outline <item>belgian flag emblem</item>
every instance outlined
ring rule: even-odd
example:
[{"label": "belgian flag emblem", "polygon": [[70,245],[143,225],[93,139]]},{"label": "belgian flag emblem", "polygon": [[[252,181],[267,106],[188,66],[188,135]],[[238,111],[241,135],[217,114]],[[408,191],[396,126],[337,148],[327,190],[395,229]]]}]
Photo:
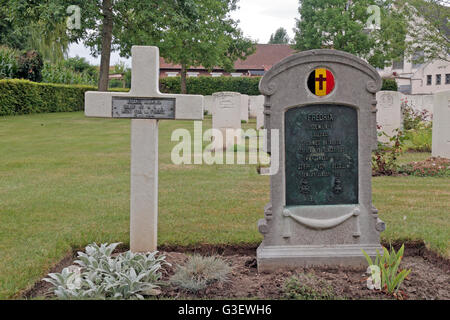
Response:
[{"label": "belgian flag emblem", "polygon": [[334,76],[332,72],[324,68],[318,68],[313,71],[310,75],[308,79],[308,87],[311,92],[318,96],[325,96],[331,93],[335,86],[335,81]]}]

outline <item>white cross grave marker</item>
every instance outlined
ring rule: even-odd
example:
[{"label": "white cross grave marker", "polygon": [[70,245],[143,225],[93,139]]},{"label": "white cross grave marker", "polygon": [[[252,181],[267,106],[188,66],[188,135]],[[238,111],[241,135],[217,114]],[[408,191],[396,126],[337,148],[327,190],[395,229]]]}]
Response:
[{"label": "white cross grave marker", "polygon": [[187,120],[203,120],[203,95],[187,95],[161,94],[159,90],[159,51],[158,47],[142,46],[132,46],[132,81],[130,93],[100,92],[86,92],[85,99],[85,116],[90,117],[113,118],[131,118],[131,188],[130,211],[130,248],[132,252],[151,252],[157,249],[158,194],[158,119]]}]

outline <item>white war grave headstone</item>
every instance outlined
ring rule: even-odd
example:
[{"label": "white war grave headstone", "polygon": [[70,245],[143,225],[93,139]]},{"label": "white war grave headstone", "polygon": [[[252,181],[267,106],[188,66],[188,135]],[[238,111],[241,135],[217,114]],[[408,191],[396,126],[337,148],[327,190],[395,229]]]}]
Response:
[{"label": "white war grave headstone", "polygon": [[241,121],[249,122],[249,96],[247,95],[241,94]]},{"label": "white war grave headstone", "polygon": [[232,147],[236,144],[240,144],[242,140],[241,137],[241,94],[234,92],[219,92],[213,94],[214,100],[214,105],[212,119],[212,128],[221,133],[222,137],[213,137],[214,141],[213,144],[213,150],[226,150]]},{"label": "white war grave headstone", "polygon": [[432,144],[432,155],[435,157],[440,157],[450,159],[450,91],[443,91],[434,94],[433,121]]},{"label": "white war grave headstone", "polygon": [[[268,131],[267,143],[268,153],[279,156],[279,171],[271,177],[271,190],[270,203],[264,208],[265,218],[258,222],[258,228],[265,238],[257,251],[258,271],[277,271],[284,268],[293,269],[303,266],[332,265],[362,266],[366,264],[362,249],[374,258],[377,249],[381,250],[380,233],[385,227],[372,203],[372,174],[371,161],[372,151],[377,148],[376,117],[376,93],[380,90],[382,81],[377,71],[364,61],[350,54],[335,50],[313,50],[296,54],[284,59],[266,73],[260,83],[260,90],[265,96],[265,127]],[[272,130],[279,130],[280,139],[275,151]]]},{"label": "white war grave headstone", "polygon": [[257,118],[257,112],[262,108],[263,108],[264,101],[264,97],[263,95],[259,95],[257,96],[249,96],[249,117],[252,118]]},{"label": "white war grave headstone", "polygon": [[158,47],[142,46],[132,46],[132,83],[130,93],[102,92],[87,92],[85,96],[85,115],[89,117],[110,118],[126,118],[131,119],[131,185],[130,214],[130,248],[132,252],[151,252],[157,250],[158,195],[158,121],[162,119],[181,120],[203,120],[203,96],[189,95],[161,94],[159,90],[159,51]]},{"label": "white war grave headstone", "polygon": [[212,95],[208,95],[210,96],[204,96],[204,111],[207,112],[208,115],[212,115],[212,112],[214,104],[214,99]]},{"label": "white war grave headstone", "polygon": [[[391,91],[381,91],[376,94],[378,104],[377,107],[378,110],[377,115],[377,124],[382,127],[377,131],[386,133],[390,138],[397,134],[397,129],[401,130],[403,126],[402,123],[402,109],[401,109],[403,94],[399,92]],[[379,137],[380,142],[389,143],[389,138],[383,135]]]}]

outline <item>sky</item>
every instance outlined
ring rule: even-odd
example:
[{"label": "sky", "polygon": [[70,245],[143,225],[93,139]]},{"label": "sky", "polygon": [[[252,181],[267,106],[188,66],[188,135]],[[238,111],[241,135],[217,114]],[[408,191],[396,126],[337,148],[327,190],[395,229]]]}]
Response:
[{"label": "sky", "polygon": [[[292,39],[294,34],[293,29],[295,26],[295,18],[299,18],[298,8],[299,0],[239,0],[239,10],[232,13],[233,19],[240,21],[239,25],[245,36],[258,41],[258,43],[266,43],[269,41],[271,34],[275,32],[279,27],[284,27]],[[72,44],[69,48],[69,56],[74,57],[77,55],[81,57],[85,57],[90,63],[100,65],[100,57],[95,58],[90,55],[90,50],[81,44]],[[116,65],[119,61],[124,62],[130,67],[130,59],[121,58],[117,52],[113,52],[111,56],[111,65]]]}]

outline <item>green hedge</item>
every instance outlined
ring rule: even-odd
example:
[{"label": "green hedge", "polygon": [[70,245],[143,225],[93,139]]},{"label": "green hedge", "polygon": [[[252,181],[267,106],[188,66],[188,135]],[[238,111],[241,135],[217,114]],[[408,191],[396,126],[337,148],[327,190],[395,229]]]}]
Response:
[{"label": "green hedge", "polygon": [[[259,88],[259,84],[261,77],[253,77],[249,78],[243,77],[219,77],[215,78],[203,76],[195,78],[187,78],[187,90],[188,94],[212,95],[213,93],[218,92],[225,91],[238,92],[242,94],[253,95],[260,95]],[[169,78],[164,78],[160,80],[160,86],[161,92],[168,93],[179,94],[181,91],[181,81],[180,77],[173,77]],[[393,79],[383,79],[383,83],[382,90],[393,91],[398,91],[397,82]]]},{"label": "green hedge", "polygon": [[[261,95],[258,88],[261,77],[253,77],[249,78],[245,77],[215,77],[199,76],[201,77],[196,77],[187,78],[187,90],[188,94],[211,95],[216,92],[229,91],[234,92],[238,92],[242,94],[253,95]],[[181,77],[171,77],[169,78],[164,78],[160,80],[160,92],[177,94],[181,92]]]},{"label": "green hedge", "polygon": [[[80,111],[84,111],[84,100],[85,92],[90,91],[95,91],[98,89],[92,86],[37,83],[26,80],[20,80],[15,79],[11,80],[0,80],[0,116],[13,115],[18,115],[34,113],[67,112]],[[128,89],[118,89],[113,91],[128,91]]]},{"label": "green hedge", "polygon": [[75,86],[51,84],[37,83],[26,80],[14,80],[0,80],[0,116],[11,115],[17,115],[35,113],[58,112],[80,111],[84,110],[84,93],[87,91],[98,90],[94,87],[86,86]]},{"label": "green hedge", "polygon": [[382,88],[381,90],[386,91],[398,91],[398,87],[397,83],[395,79],[383,79],[383,83]]}]

